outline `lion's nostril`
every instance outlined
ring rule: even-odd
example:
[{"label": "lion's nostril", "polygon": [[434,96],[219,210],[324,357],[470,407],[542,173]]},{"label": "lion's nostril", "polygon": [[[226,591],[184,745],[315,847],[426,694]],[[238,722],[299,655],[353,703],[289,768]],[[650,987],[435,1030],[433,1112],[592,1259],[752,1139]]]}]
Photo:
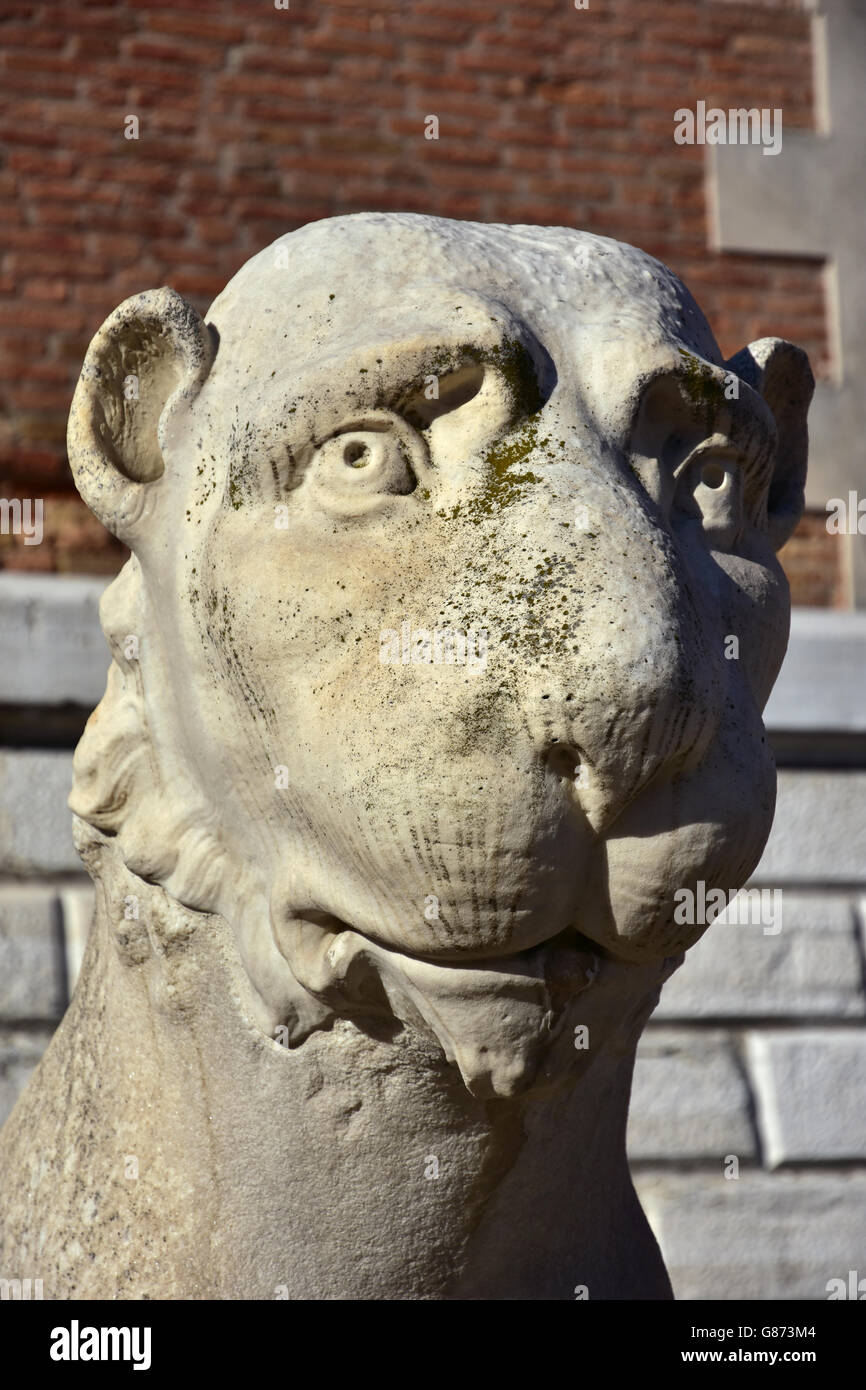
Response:
[{"label": "lion's nostril", "polygon": [[579,776],[581,763],[580,755],[572,749],[560,744],[555,739],[552,745],[545,754],[545,762],[551,773],[561,781],[575,782]]},{"label": "lion's nostril", "polygon": [[718,490],[723,486],[727,476],[726,470],[717,462],[710,462],[704,465],[701,474],[701,481],[704,485],[713,490]]}]

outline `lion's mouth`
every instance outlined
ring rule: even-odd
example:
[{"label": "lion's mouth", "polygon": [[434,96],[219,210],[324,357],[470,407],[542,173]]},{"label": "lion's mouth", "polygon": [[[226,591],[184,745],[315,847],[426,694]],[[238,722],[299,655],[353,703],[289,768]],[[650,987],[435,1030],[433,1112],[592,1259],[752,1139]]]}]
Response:
[{"label": "lion's mouth", "polygon": [[[470,1093],[485,1098],[510,1096],[530,1085],[555,1034],[560,1031],[569,1001],[589,988],[598,978],[603,952],[571,931],[530,950],[498,959],[446,962],[409,955],[371,940],[330,913],[309,909],[301,916],[291,916],[274,928],[275,939],[297,982],[334,1014],[355,1019],[388,1018],[413,1027],[440,1043],[448,1060],[457,1066]],[[291,1041],[299,1044],[311,1029],[300,1024],[291,1035]]]}]

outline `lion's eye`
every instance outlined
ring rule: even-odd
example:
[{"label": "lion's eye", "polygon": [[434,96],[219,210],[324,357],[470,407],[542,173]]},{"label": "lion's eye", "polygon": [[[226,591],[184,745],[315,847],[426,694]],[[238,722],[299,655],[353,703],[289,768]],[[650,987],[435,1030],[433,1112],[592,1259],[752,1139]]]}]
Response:
[{"label": "lion's eye", "polygon": [[351,430],[332,437],[320,447],[316,460],[316,471],[322,480],[339,487],[348,486],[354,489],[360,487],[395,493],[406,493],[412,491],[416,482],[402,441],[395,431],[365,430]]},{"label": "lion's eye", "polygon": [[735,454],[715,451],[695,454],[685,462],[677,478],[672,519],[700,520],[702,529],[710,544],[716,549],[728,549],[734,544],[742,528],[743,488],[742,472]]},{"label": "lion's eye", "polygon": [[417,487],[417,469],[423,462],[420,456],[424,447],[415,430],[399,417],[383,413],[342,429],[323,442],[315,452],[309,473],[311,486],[317,501],[328,510],[343,514],[370,511],[389,497],[409,494]]}]

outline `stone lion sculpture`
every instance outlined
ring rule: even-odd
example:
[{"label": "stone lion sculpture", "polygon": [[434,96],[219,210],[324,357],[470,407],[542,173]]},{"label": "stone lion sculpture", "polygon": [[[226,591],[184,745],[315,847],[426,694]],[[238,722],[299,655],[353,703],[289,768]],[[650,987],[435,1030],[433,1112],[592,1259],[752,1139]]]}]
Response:
[{"label": "stone lion sculpture", "polygon": [[765,338],[725,362],[694,299],[669,270],[636,249],[570,229],[466,224],[426,216],[369,214],[323,220],[284,237],[243,266],[204,320],[169,288],[131,297],[110,316],[90,346],[69,418],[70,460],[82,498],[133,554],[102,602],[102,621],[113,657],[106,691],[77,749],[71,803],[77,846],[97,888],[97,913],[72,1006],[3,1133],[2,1272],[43,1277],[46,1298],[670,1298],[668,1277],[627,1173],[625,1130],[634,1047],[663,983],[704,927],[677,922],[673,894],[685,886],[738,889],[758,862],[773,816],[776,775],[760,717],[786,649],[790,594],[775,555],[802,513],[811,373],[801,349]]}]

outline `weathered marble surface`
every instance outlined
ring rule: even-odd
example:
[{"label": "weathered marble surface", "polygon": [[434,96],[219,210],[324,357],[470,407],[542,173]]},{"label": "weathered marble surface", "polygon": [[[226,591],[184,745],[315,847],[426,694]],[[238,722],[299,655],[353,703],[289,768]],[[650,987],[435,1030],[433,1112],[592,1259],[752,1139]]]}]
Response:
[{"label": "weathered marble surface", "polygon": [[[574,1298],[669,1297],[667,1277],[627,1175],[624,1135],[634,1047],[661,984],[705,926],[676,921],[674,893],[699,881],[730,892],[755,868],[772,820],[776,778],[760,718],[788,639],[788,588],[774,555],[802,510],[811,373],[800,349],[766,338],[725,364],[695,301],[669,271],[637,250],[567,229],[488,226],[375,213],[320,222],[283,238],[244,266],[203,320],[170,289],[126,300],[90,346],[70,418],[70,457],[82,497],[134,553],[100,608],[113,659],[107,692],[78,748],[72,804],[78,848],[98,887],[96,920],[73,1004],[2,1134],[1,1268],[6,1277],[42,1277],[48,1297]],[[440,660],[444,630],[463,638],[456,662]]]}]

